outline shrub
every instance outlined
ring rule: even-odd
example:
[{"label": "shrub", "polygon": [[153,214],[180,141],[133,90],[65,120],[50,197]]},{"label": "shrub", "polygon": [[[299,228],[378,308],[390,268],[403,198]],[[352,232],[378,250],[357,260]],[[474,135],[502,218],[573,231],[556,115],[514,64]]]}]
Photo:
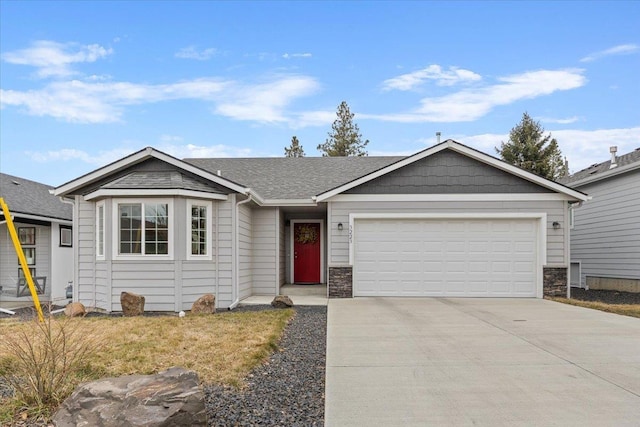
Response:
[{"label": "shrub", "polygon": [[7,355],[0,362],[0,374],[16,391],[16,397],[29,406],[53,408],[63,401],[73,390],[83,375],[88,369],[88,360],[97,349],[94,334],[86,332],[86,328],[80,329],[81,319],[56,319],[50,316],[43,322],[32,320],[32,328],[19,330],[15,333],[2,334]]}]

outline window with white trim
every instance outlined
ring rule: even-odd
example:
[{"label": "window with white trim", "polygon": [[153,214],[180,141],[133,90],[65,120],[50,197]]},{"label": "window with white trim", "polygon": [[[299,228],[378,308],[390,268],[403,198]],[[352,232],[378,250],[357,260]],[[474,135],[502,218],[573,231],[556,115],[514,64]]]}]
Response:
[{"label": "window with white trim", "polygon": [[170,239],[170,204],[165,201],[150,201],[134,202],[124,201],[117,203],[117,254],[126,256],[133,255],[169,255]]},{"label": "window with white trim", "polygon": [[105,253],[105,206],[104,202],[101,202],[96,205],[96,257],[104,259]]},{"label": "window with white trim", "polygon": [[187,235],[191,237],[187,243],[187,258],[194,259],[211,258],[210,237],[212,222],[211,218],[212,210],[212,206],[211,202],[198,200],[189,200],[187,203]]},{"label": "window with white trim", "polygon": [[570,205],[569,210],[569,227],[570,229],[574,229],[575,215],[574,207]]},{"label": "window with white trim", "polygon": [[62,247],[72,247],[72,227],[67,225],[60,225],[59,228],[59,246]]}]

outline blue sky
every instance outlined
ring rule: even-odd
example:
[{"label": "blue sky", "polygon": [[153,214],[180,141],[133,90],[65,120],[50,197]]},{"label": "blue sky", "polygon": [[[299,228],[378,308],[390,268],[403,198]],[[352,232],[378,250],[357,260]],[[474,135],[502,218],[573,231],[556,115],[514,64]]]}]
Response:
[{"label": "blue sky", "polygon": [[309,156],[319,156],[316,146],[325,140],[340,101],[348,102],[372,155],[412,154],[436,143],[435,132],[491,154],[526,111],[556,138],[573,172],[608,158],[609,145],[617,145],[619,155],[640,147],[640,2],[168,2],[72,2],[0,1],[0,167],[3,172],[56,186],[149,145],[178,157],[232,157],[281,156],[295,134]]}]

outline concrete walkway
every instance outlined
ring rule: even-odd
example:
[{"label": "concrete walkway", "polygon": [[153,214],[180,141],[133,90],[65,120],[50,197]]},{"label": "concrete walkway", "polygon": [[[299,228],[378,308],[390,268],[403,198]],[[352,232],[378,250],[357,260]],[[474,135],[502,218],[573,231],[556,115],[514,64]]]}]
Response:
[{"label": "concrete walkway", "polygon": [[[309,306],[326,306],[328,301],[327,294],[327,289],[326,285],[300,285],[286,284],[280,288],[280,295],[288,295],[294,304],[294,305]],[[239,305],[269,305],[273,300],[274,296],[251,296],[241,301]]]},{"label": "concrete walkway", "polygon": [[640,320],[538,299],[357,298],[329,301],[328,312],[325,422],[327,426],[431,426],[640,426]]}]

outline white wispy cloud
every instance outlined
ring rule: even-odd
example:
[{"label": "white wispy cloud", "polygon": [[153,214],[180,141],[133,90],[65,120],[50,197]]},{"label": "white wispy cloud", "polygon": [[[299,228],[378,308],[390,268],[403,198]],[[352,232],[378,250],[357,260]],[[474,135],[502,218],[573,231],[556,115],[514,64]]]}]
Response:
[{"label": "white wispy cloud", "polygon": [[70,66],[75,63],[81,63],[94,62],[99,59],[112,54],[113,50],[97,44],[81,45],[74,43],[60,43],[46,40],[34,41],[30,47],[16,51],[3,53],[1,57],[3,61],[12,64],[32,66],[38,69],[35,74],[39,78],[58,77],[67,77],[78,73]]},{"label": "white wispy cloud", "polygon": [[311,58],[313,54],[309,53],[284,53],[282,56],[282,58],[286,59],[299,58]]},{"label": "white wispy cloud", "polygon": [[[640,147],[640,127],[633,127],[629,128],[622,128],[587,130],[565,129],[560,130],[546,129],[545,135],[549,134],[557,140],[563,155],[569,162],[570,171],[574,173],[587,167],[594,163],[604,162],[610,159],[609,147],[614,145],[618,146],[618,154],[625,154]],[[508,142],[509,134],[494,134],[488,133],[475,135],[443,135],[443,139],[450,138],[494,156],[499,157],[496,153],[495,148],[500,146],[501,142]],[[433,141],[425,145],[433,145]]]},{"label": "white wispy cloud", "polygon": [[[54,163],[58,164],[68,162],[81,162],[93,168],[101,167],[127,156],[137,151],[140,147],[133,149],[128,147],[132,144],[126,144],[127,146],[98,152],[93,154],[83,150],[68,148],[56,150],[28,151],[24,154],[31,160],[37,163]],[[178,158],[201,158],[250,157],[254,152],[249,148],[235,147],[221,144],[206,146],[190,144],[176,144],[177,140],[167,140],[167,135],[161,135],[157,144],[153,144],[157,149]],[[181,141],[182,137],[176,137]]]},{"label": "white wispy cloud", "polygon": [[230,83],[215,79],[197,79],[177,83],[161,85],[148,85],[125,82],[87,82],[78,80],[53,82],[47,85],[43,89],[26,91],[0,90],[0,104],[4,107],[10,105],[24,108],[28,114],[38,116],[49,116],[69,122],[86,123],[106,123],[120,121],[123,113],[123,107],[129,105],[158,102],[175,99],[189,99],[212,100],[216,94],[220,93]]},{"label": "white wispy cloud", "polygon": [[203,61],[210,59],[218,53],[218,50],[214,48],[207,48],[198,50],[196,46],[189,46],[179,50],[179,51],[175,53],[175,57],[183,59],[191,59]]},{"label": "white wispy cloud", "polygon": [[358,117],[377,120],[408,123],[423,122],[457,122],[477,120],[491,111],[498,106],[508,105],[521,100],[535,98],[551,94],[555,92],[573,89],[583,86],[587,81],[583,74],[584,70],[578,69],[566,69],[564,70],[544,70],[532,71],[498,78],[496,84],[467,88],[451,94],[439,97],[429,97],[421,99],[419,107],[404,113],[380,114],[362,114]]},{"label": "white wispy cloud", "polygon": [[253,155],[253,151],[249,148],[237,147],[221,144],[207,146],[190,144],[178,145],[165,144],[158,147],[159,150],[178,158],[218,158],[241,157],[249,157]]},{"label": "white wispy cloud", "polygon": [[569,124],[574,123],[582,119],[579,118],[581,117],[575,116],[571,116],[573,117],[561,118],[542,117],[538,117],[535,119],[545,123],[565,124]]},{"label": "white wispy cloud", "polygon": [[315,79],[305,76],[288,76],[271,82],[254,85],[237,86],[225,93],[222,100],[215,109],[215,113],[238,120],[247,120],[263,122],[292,122],[285,109],[293,100],[313,94],[319,89],[319,84]]},{"label": "white wispy cloud", "polygon": [[401,75],[384,81],[382,87],[383,91],[395,90],[406,91],[413,90],[427,81],[433,81],[440,86],[452,86],[461,83],[475,82],[480,81],[482,77],[474,72],[456,67],[450,67],[446,70],[437,64],[433,64],[423,69]]},{"label": "white wispy cloud", "polygon": [[0,103],[2,107],[13,106],[21,108],[28,114],[36,116],[48,116],[69,122],[86,123],[105,123],[121,121],[127,105],[155,103],[169,100],[188,99],[206,101],[214,104],[214,113],[235,119],[263,122],[288,122],[286,107],[297,98],[307,96],[316,91],[320,85],[311,77],[293,75],[275,77],[266,83],[254,84],[214,78],[203,78],[167,84],[154,85],[125,82],[90,82],[77,80],[52,82],[41,89],[28,91],[0,90]]},{"label": "white wispy cloud", "polygon": [[580,62],[591,62],[608,56],[617,55],[632,54],[640,51],[640,46],[636,44],[622,44],[600,51],[591,53],[584,57],[580,59]]},{"label": "white wispy cloud", "polygon": [[95,154],[91,154],[83,150],[68,148],[57,150],[33,151],[26,151],[25,155],[33,161],[39,163],[54,163],[58,164],[62,162],[81,162],[94,167],[98,167],[106,165],[133,153],[135,150],[123,148],[119,148],[106,151],[100,151]]}]

